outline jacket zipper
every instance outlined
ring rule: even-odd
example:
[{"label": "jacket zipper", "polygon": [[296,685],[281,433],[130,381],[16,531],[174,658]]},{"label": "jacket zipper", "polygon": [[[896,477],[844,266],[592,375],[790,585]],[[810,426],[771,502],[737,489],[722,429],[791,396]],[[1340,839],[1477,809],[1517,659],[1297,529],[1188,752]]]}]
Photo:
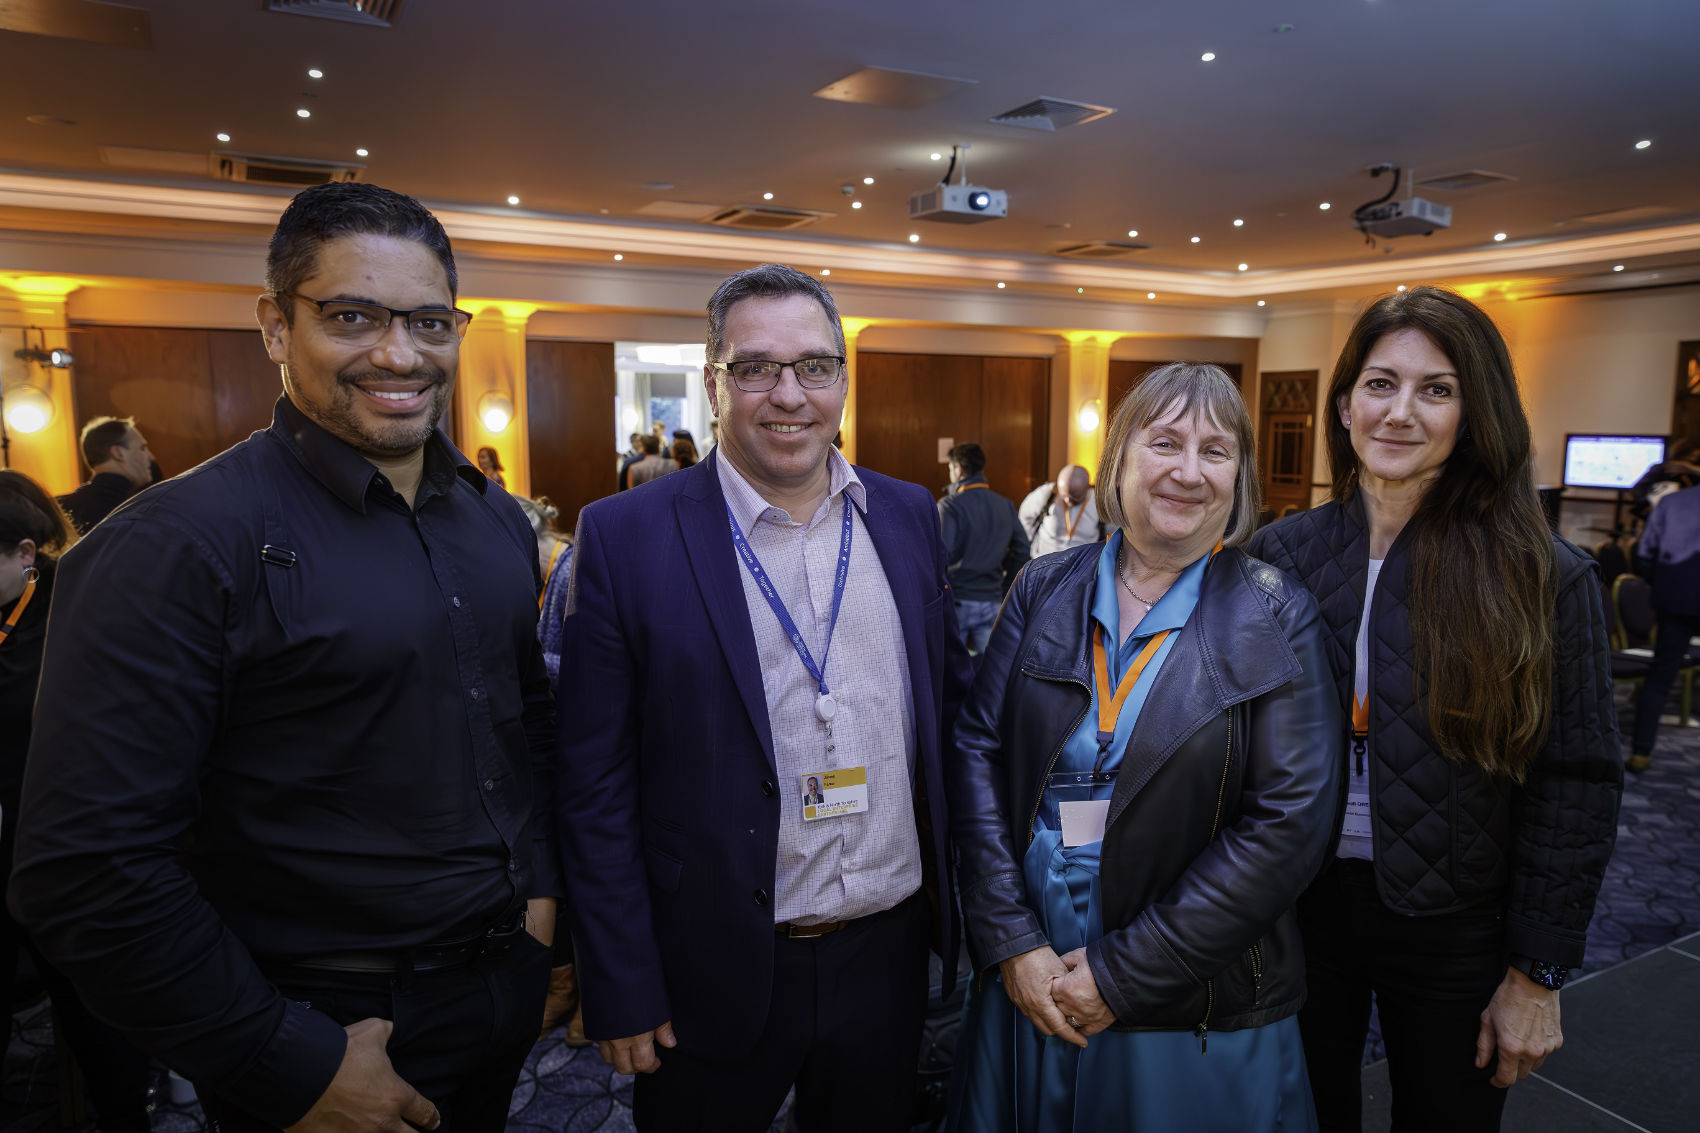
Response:
[{"label": "jacket zipper", "polygon": [[1260,1005],[1261,995],[1261,983],[1264,973],[1264,968],[1260,943],[1254,943],[1251,948],[1250,953],[1252,964],[1252,972],[1254,980],[1254,1007]]},{"label": "jacket zipper", "polygon": [[1041,783],[1039,794],[1035,799],[1030,817],[1027,843],[1029,847],[1036,834],[1037,815],[1042,804],[1045,785],[1053,771],[1068,740],[1086,718],[1091,706],[1091,690],[1082,682],[1068,678],[1050,677],[1024,671],[1024,675],[1054,683],[1066,683],[1075,685],[1088,693],[1088,707],[1083,710],[1069,729],[1063,733],[1063,737],[1058,746],[1049,758]]},{"label": "jacket zipper", "polygon": [[[1227,708],[1227,743],[1223,770],[1220,782],[1217,803],[1208,842],[1213,842],[1218,831],[1225,797],[1225,790],[1232,759],[1233,717],[1233,705]],[[1201,1054],[1207,1053],[1208,1026],[1214,1008],[1214,982],[1213,978],[1206,983],[1207,1003],[1205,1014],[1194,1030],[1195,1035],[1199,1037]]]}]

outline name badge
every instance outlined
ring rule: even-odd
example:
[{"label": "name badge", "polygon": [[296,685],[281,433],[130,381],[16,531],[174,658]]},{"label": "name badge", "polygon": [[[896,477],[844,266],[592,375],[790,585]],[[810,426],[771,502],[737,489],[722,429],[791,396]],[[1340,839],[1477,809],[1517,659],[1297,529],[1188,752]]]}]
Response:
[{"label": "name badge", "polygon": [[804,821],[813,821],[869,812],[869,799],[865,765],[808,772],[800,777]]},{"label": "name badge", "polygon": [[1355,791],[1349,794],[1341,832],[1343,837],[1367,839],[1371,838],[1373,833],[1371,821],[1371,801],[1367,793],[1360,794]]},{"label": "name badge", "polygon": [[1059,803],[1062,838],[1062,844],[1067,849],[1102,841],[1105,832],[1110,800],[1063,801]]}]

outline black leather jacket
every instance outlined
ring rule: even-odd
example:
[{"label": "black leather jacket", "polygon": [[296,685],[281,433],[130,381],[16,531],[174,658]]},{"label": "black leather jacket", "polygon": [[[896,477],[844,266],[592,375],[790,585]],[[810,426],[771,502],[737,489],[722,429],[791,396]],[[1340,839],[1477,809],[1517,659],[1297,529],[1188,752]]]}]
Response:
[{"label": "black leather jacket", "polygon": [[[1303,957],[1291,906],[1324,862],[1344,799],[1342,726],[1314,599],[1273,568],[1232,548],[1221,551],[1205,571],[1200,600],[1156,678],[1124,757],[1112,798],[1102,852],[1102,937],[1087,948],[1092,973],[1121,1030],[1232,1030],[1274,1022],[1297,1012],[1304,998]],[[1100,546],[1091,544],[1035,560],[1024,570],[1007,598],[955,732],[959,753],[949,777],[951,830],[960,855],[960,889],[971,956],[978,971],[1048,943],[1027,898],[1021,867],[1045,781],[1066,739],[1089,711],[1091,672],[1089,617]]]}]

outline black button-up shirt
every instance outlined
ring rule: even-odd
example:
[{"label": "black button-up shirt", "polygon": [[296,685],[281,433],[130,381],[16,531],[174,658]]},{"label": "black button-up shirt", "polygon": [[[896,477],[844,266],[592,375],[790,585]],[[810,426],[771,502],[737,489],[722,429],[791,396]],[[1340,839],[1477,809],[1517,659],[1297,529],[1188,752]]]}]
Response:
[{"label": "black button-up shirt", "polygon": [[70,493],[56,498],[80,535],[85,533],[138,491],[137,486],[128,478],[118,473],[102,472],[94,475],[90,480]]},{"label": "black button-up shirt", "polygon": [[62,558],[57,578],[18,835],[12,905],[47,954],[71,976],[93,1009],[176,1068],[280,1127],[298,1120],[333,1077],[345,1044],[340,1025],[280,995],[252,960],[426,944],[473,936],[528,899],[560,892],[552,842],[553,703],[535,631],[540,578],[534,534],[520,510],[438,434],[427,443],[424,475],[411,510],[373,465],[280,398],[273,426],[112,515]]}]

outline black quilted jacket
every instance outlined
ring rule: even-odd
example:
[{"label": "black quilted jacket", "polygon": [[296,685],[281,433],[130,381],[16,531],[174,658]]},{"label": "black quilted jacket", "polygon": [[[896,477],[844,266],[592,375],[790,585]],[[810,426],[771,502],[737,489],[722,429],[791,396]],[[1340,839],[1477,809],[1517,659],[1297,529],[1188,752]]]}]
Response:
[{"label": "black quilted jacket", "polygon": [[[1374,863],[1379,892],[1388,909],[1413,915],[1442,913],[1499,898],[1506,905],[1508,949],[1534,959],[1575,967],[1582,962],[1586,931],[1615,837],[1623,773],[1599,583],[1593,560],[1561,537],[1553,537],[1559,580],[1556,612],[1553,717],[1548,740],[1521,787],[1440,755],[1428,725],[1426,689],[1415,673],[1408,613],[1410,529],[1393,543],[1378,579],[1371,615],[1370,777],[1373,795]],[[1367,578],[1368,532],[1361,498],[1355,495],[1343,504],[1329,503],[1259,530],[1246,549],[1307,585],[1320,604],[1344,719],[1349,721],[1355,646]]]}]

